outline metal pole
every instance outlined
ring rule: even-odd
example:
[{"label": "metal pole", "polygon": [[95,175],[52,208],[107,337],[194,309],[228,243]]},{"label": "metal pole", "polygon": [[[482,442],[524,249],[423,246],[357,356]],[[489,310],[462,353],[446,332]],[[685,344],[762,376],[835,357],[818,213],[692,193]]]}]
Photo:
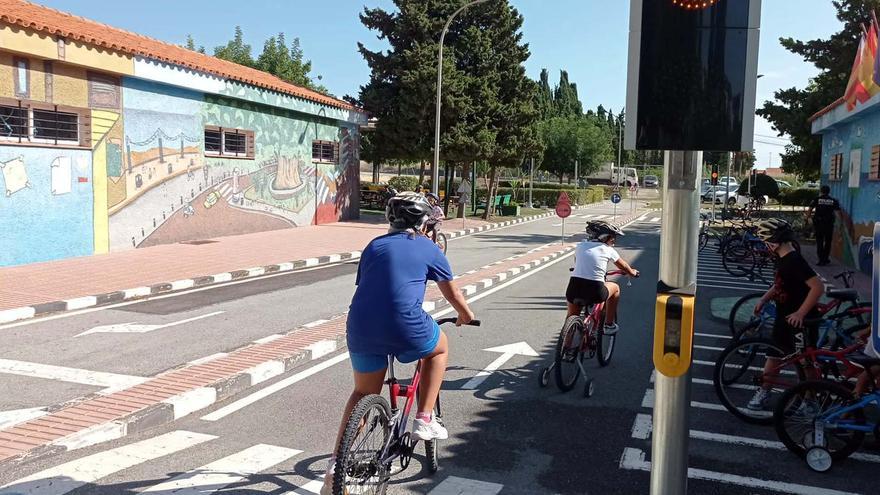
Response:
[{"label": "metal pole", "polygon": [[[727,203],[728,197],[729,199],[730,187],[731,169],[732,165],[731,160],[729,160],[727,174],[726,193],[725,200],[725,204],[722,211],[726,211],[728,207]],[[734,156],[732,153],[730,157]]]},{"label": "metal pole", "polygon": [[[663,183],[665,199],[662,216],[659,281],[658,286],[673,288],[692,288],[696,285],[700,199],[698,185],[702,170],[702,152],[686,151],[666,152]],[[687,494],[688,448],[691,376],[689,370],[673,378],[657,371],[655,379],[655,401],[653,415],[651,478],[651,495]]]},{"label": "metal pole", "polygon": [[534,169],[534,158],[530,159],[529,194],[528,207],[533,209],[533,191]]},{"label": "metal pole", "polygon": [[440,145],[440,127],[441,105],[442,81],[443,45],[447,32],[452,22],[459,13],[472,6],[489,0],[474,0],[455,11],[449,18],[443,28],[439,42],[438,55],[437,83],[436,102],[435,125],[434,156],[432,175],[432,192],[439,195],[439,167]]},{"label": "metal pole", "polygon": [[575,189],[577,192],[579,184],[578,169],[578,161],[576,158],[575,163],[574,169],[575,181]]}]

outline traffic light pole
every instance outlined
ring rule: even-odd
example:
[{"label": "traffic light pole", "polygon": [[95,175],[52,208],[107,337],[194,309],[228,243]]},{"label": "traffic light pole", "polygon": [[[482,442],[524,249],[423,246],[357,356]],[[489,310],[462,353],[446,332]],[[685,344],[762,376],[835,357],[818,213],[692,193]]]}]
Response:
[{"label": "traffic light pole", "polygon": [[[696,285],[700,196],[698,186],[702,168],[702,151],[670,151],[665,153],[664,182],[664,206],[662,212],[660,260],[654,352],[655,376],[655,401],[654,406],[651,463],[651,495],[687,494],[690,393],[691,380],[690,375],[693,333],[693,301]],[[678,301],[674,307],[667,301]]]}]

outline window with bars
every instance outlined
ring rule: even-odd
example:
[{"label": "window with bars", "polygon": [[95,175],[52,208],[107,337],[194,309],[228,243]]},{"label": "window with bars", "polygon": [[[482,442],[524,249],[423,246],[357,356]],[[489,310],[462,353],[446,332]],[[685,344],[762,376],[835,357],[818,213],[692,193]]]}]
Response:
[{"label": "window with bars", "polygon": [[23,100],[13,100],[0,98],[0,142],[7,144],[40,144],[64,146],[90,146],[90,118],[88,109],[61,106]]},{"label": "window with bars", "polygon": [[253,131],[209,126],[205,128],[204,135],[205,154],[209,156],[218,156],[236,158],[253,159],[255,156],[254,135]]},{"label": "window with bars", "polygon": [[880,180],[880,145],[874,145],[872,149],[869,172],[868,175],[868,180],[873,180],[875,181]]},{"label": "window with bars", "polygon": [[339,145],[337,142],[327,141],[313,141],[312,158],[313,162],[328,163],[338,163]]},{"label": "window with bars", "polygon": [[843,154],[839,153],[831,156],[831,162],[829,172],[829,180],[841,180],[843,175]]}]

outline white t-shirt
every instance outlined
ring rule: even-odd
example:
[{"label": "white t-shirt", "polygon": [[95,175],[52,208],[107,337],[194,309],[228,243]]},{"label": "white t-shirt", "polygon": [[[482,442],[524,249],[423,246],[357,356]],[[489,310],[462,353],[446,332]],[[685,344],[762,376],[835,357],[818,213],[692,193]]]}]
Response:
[{"label": "white t-shirt", "polygon": [[584,241],[579,243],[575,250],[575,255],[576,259],[575,266],[572,276],[588,280],[599,281],[604,282],[609,262],[615,262],[621,258],[615,249],[603,243],[591,241]]}]

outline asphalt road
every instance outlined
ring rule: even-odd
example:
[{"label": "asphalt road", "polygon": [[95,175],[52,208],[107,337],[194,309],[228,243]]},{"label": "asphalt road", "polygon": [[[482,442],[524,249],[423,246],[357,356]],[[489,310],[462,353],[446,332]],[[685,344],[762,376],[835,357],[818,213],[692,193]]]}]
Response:
[{"label": "asphalt road", "polygon": [[[450,436],[441,446],[441,470],[430,478],[422,471],[420,454],[407,470],[395,477],[388,493],[477,494],[596,493],[648,493],[652,372],[650,353],[659,244],[658,214],[650,213],[629,228],[618,249],[644,275],[630,286],[623,282],[622,327],[611,365],[601,369],[593,359],[585,365],[597,388],[594,397],[583,398],[580,387],[566,394],[538,386],[539,372],[552,361],[553,346],[564,315],[564,293],[571,256],[540,267],[471,303],[483,327],[445,328],[451,343],[451,359],[441,399]],[[56,465],[55,493],[88,494],[169,493],[279,494],[316,492],[351,384],[350,367],[343,353],[326,357],[326,369],[233,411],[238,397],[163,428],[104,444],[29,463],[0,476],[0,484],[14,483],[0,494],[23,492],[30,484],[23,477],[45,478]],[[711,385],[711,365],[693,365],[689,494],[798,493],[812,495],[876,492],[870,487],[880,458],[867,451],[859,458],[840,463],[827,475],[812,474],[803,462],[779,447],[772,429],[743,424],[721,408]],[[712,255],[701,256],[700,278],[711,277],[718,286],[699,289],[695,360],[711,362],[726,342],[726,324],[716,317],[730,300],[757,287],[746,287],[711,270]],[[449,244],[457,272],[482,264],[478,251],[492,251],[496,260],[523,249],[546,242],[556,228],[550,221],[488,234]],[[342,266],[333,278],[293,287],[275,287],[241,298],[252,302],[291,301],[278,293],[321,287],[330,295],[304,321],[334,313],[333,299],[348,301],[351,275]],[[514,355],[472,391],[462,386],[500,356],[488,348],[517,343],[526,343],[537,356]],[[145,303],[153,309],[137,314],[182,316],[183,303],[170,298],[168,303]],[[100,468],[103,476],[70,492],[64,483]],[[287,374],[260,386],[266,391],[290,378]],[[408,377],[410,367],[397,368],[398,377]],[[469,261],[464,259],[466,249],[474,249]],[[234,304],[236,297],[215,305]],[[199,310],[217,310],[206,303]],[[174,304],[178,312],[160,307]],[[277,314],[291,312],[282,305]]]}]

